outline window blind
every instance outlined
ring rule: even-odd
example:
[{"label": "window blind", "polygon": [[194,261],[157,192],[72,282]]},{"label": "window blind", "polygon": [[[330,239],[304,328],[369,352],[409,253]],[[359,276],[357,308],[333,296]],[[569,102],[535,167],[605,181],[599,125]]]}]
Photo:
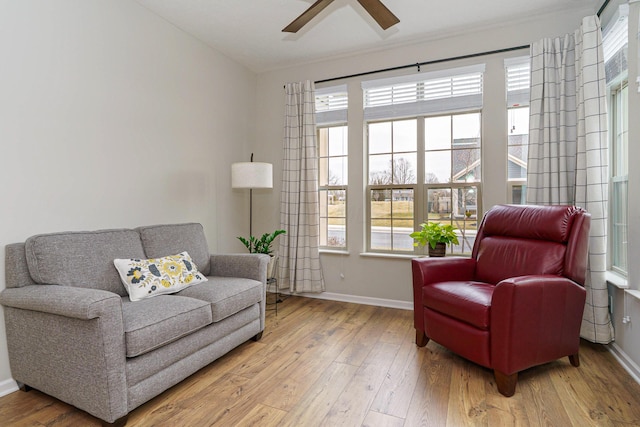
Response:
[{"label": "window blind", "polygon": [[530,96],[530,59],[527,55],[526,57],[509,58],[504,60],[505,66],[506,83],[507,97],[507,107],[528,106]]},{"label": "window blind", "polygon": [[480,109],[482,104],[484,64],[472,66],[375,80],[361,82],[364,94],[364,120],[370,120],[405,117],[427,114],[467,111]]},{"label": "window blind", "polygon": [[347,85],[342,85],[316,89],[315,92],[316,125],[325,125],[335,123],[345,123],[347,119],[348,100]]},{"label": "window blind", "polygon": [[610,83],[628,70],[627,57],[628,33],[628,16],[629,4],[621,4],[613,17],[603,32],[603,51],[605,64],[606,82]]}]

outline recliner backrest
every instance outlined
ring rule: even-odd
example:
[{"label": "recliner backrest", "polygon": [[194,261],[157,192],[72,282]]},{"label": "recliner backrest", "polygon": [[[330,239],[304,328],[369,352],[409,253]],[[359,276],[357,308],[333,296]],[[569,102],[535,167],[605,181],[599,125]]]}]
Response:
[{"label": "recliner backrest", "polygon": [[[588,239],[588,225],[589,215],[583,209],[571,206],[497,205],[487,212],[479,228],[472,255],[476,260],[476,280],[496,284],[502,280],[516,276],[549,274],[569,277],[580,284],[584,284],[584,271],[586,255]],[[586,233],[583,229],[587,220]]]}]

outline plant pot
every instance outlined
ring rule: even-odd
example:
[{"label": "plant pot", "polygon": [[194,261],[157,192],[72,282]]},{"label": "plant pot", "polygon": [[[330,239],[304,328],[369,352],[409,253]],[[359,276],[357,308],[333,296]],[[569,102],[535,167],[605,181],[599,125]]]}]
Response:
[{"label": "plant pot", "polygon": [[429,244],[428,249],[428,253],[430,257],[444,257],[446,253],[446,244],[444,243],[436,243],[436,248],[432,248]]}]

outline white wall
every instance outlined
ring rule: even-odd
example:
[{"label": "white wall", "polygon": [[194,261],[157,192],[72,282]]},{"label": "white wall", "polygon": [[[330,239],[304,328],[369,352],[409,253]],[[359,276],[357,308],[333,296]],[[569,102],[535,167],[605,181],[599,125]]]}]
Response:
[{"label": "white wall", "polygon": [[[636,81],[636,77],[640,75],[640,44],[636,35],[638,31],[638,22],[640,18],[640,2],[630,3],[629,18],[628,62],[629,68],[629,153],[628,162],[629,166],[628,211],[628,266],[629,270],[627,279],[629,288],[635,291],[631,293],[613,286],[609,286],[612,297],[613,307],[613,320],[616,337],[613,346],[614,352],[636,378],[640,382],[640,265],[637,261],[640,256],[640,185],[640,170],[637,166],[640,155],[640,123],[637,119],[640,115],[640,100],[639,85]],[[611,15],[620,3],[627,2],[618,0],[611,3],[604,15]],[[629,322],[622,322],[625,316],[629,317]],[[607,18],[603,16],[603,22],[607,22]]]},{"label": "white wall", "polygon": [[[0,162],[0,257],[4,260],[4,246],[38,233],[70,230],[127,227],[158,223],[196,221],[204,224],[211,251],[242,251],[234,236],[246,233],[248,218],[248,193],[230,190],[230,163],[248,158],[248,144],[254,137],[256,75],[129,0],[90,1],[72,0],[41,1],[27,0],[1,0],[0,5]],[[10,373],[3,320],[0,324],[0,395],[9,385]],[[4,263],[0,261],[0,289],[4,289]]]},{"label": "white wall", "polygon": [[[552,37],[575,31],[584,16],[595,12],[591,10],[580,10],[545,16],[533,17],[526,22],[511,22],[502,27],[482,30],[444,39],[315,63],[259,74],[258,79],[258,101],[257,132],[260,138],[254,149],[261,159],[274,163],[274,193],[278,194],[280,189],[281,147],[283,136],[283,108],[277,105],[284,102],[283,83],[304,80],[319,80],[384,68],[524,45],[544,37]],[[364,250],[364,166],[362,162],[351,161],[349,165],[348,229],[349,253],[341,255],[323,253],[321,257],[329,297],[348,298],[355,296],[365,301],[369,298],[378,298],[391,305],[411,307],[413,301],[409,258],[375,257],[361,254]],[[507,125],[503,61],[505,57],[528,55],[528,49],[505,54],[493,55],[476,59],[439,64],[438,68],[450,68],[478,62],[486,63],[483,117],[483,206],[485,210],[495,204],[506,202],[506,131]],[[351,159],[361,159],[364,147],[363,139],[360,79],[347,79],[350,100],[349,119],[349,151]],[[279,217],[278,198],[269,196],[259,198],[258,202],[265,214],[256,222],[258,229],[272,229],[278,225]],[[436,67],[423,67],[421,71],[427,71]],[[375,75],[364,78],[379,78],[385,75]],[[402,73],[415,73],[414,68]],[[346,276],[340,279],[340,272]]]}]

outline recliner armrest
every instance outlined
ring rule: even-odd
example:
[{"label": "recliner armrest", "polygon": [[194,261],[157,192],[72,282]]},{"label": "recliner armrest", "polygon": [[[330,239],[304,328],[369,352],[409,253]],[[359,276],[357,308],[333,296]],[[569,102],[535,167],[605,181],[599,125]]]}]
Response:
[{"label": "recliner armrest", "polygon": [[424,322],[422,302],[422,288],[426,285],[446,281],[458,281],[473,280],[475,275],[476,261],[474,258],[461,257],[424,257],[426,258],[412,258],[413,293],[414,307],[414,325],[417,331],[424,331]]},{"label": "recliner armrest", "polygon": [[31,285],[17,288],[8,288],[0,292],[0,304],[11,307],[47,313],[82,319],[91,319],[99,317],[107,311],[116,307],[121,310],[121,297],[114,293],[102,290],[53,285]]},{"label": "recliner armrest", "polygon": [[580,326],[586,298],[586,292],[584,288],[572,280],[565,277],[552,275],[528,275],[503,280],[497,284],[492,297],[491,310],[491,342],[492,364],[494,368],[507,375],[564,356],[578,353]]}]

